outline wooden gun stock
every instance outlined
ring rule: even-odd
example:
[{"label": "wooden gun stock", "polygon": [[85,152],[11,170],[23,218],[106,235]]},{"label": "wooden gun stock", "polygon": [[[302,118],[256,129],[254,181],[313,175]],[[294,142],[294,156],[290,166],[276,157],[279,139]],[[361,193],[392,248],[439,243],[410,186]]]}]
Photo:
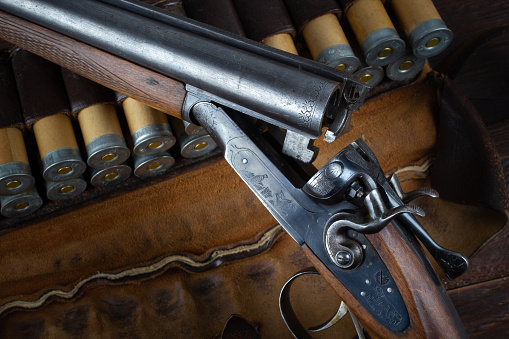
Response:
[{"label": "wooden gun stock", "polygon": [[353,296],[348,290],[347,291],[322,262],[318,260],[311,250],[305,244],[300,248],[321,274],[348,306],[351,312],[357,317],[371,337],[376,338],[468,338],[460,319],[450,299],[427,259],[415,253],[394,225],[388,225],[379,233],[367,236],[390,271],[402,295],[408,310],[410,318],[410,326],[402,332],[395,333],[380,325],[360,304],[357,300],[363,296]]},{"label": "wooden gun stock", "polygon": [[[175,117],[182,118],[181,113],[186,92],[183,84],[167,77],[63,35],[4,12],[0,12],[0,38],[1,38],[100,84],[128,96]],[[355,296],[348,292],[306,245],[302,246],[302,250],[317,269],[349,307],[372,337],[393,338],[465,338],[466,334],[456,312],[443,287],[428,263],[422,261],[412,250],[399,232],[392,226],[388,226],[379,233],[368,237],[391,272],[402,294],[410,315],[410,326],[404,331],[397,333],[391,332],[377,322],[356,300],[362,296]]]}]

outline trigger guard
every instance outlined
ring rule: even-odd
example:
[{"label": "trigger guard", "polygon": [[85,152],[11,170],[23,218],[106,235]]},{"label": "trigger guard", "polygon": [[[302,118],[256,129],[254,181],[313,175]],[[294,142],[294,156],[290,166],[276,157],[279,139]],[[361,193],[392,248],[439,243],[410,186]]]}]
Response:
[{"label": "trigger guard", "polygon": [[290,288],[294,280],[299,277],[306,274],[319,274],[317,271],[311,268],[307,268],[299,272],[294,275],[286,282],[281,290],[279,300],[279,306],[281,315],[287,327],[295,338],[299,338],[311,339],[312,337],[302,325],[298,319],[292,307],[290,299]]},{"label": "trigger guard", "polygon": [[[306,268],[293,275],[284,285],[280,293],[279,302],[280,312],[287,327],[295,338],[303,338],[310,339],[312,338],[308,331],[304,328],[298,319],[292,307],[290,299],[290,291],[292,283],[299,277],[308,274],[320,274],[312,268]],[[317,332],[330,327],[342,318],[349,310],[342,300],[339,309],[333,317],[322,325],[310,328],[309,330],[313,332]]]}]

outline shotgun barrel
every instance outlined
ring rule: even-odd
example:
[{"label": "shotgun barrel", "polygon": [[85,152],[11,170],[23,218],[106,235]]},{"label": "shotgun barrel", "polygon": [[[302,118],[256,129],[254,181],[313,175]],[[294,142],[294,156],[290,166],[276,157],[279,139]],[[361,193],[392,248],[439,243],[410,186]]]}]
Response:
[{"label": "shotgun barrel", "polygon": [[[279,62],[289,57],[277,57],[278,53],[274,52],[271,58],[204,36],[201,26],[196,25],[193,32],[177,27],[177,25],[188,20],[165,12],[158,12],[165,22],[113,6],[130,2],[110,0],[108,4],[99,1],[43,0],[26,0],[21,2],[0,1],[0,9],[118,56],[182,82],[199,90],[201,96],[209,93],[215,98],[223,98],[220,103],[313,139],[319,138],[327,114],[333,119],[339,114],[349,114],[349,110],[345,111],[340,108],[343,95],[348,95],[348,102],[361,101],[363,95],[367,93],[367,86],[352,79],[346,74],[301,60],[299,66],[293,62]],[[344,86],[358,86],[357,93],[345,92]]]}]

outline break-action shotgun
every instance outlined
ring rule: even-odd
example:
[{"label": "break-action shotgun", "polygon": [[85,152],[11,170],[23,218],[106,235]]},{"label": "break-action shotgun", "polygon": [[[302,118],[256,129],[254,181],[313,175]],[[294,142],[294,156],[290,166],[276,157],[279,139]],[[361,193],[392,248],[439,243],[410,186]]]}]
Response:
[{"label": "break-action shotgun", "polygon": [[[223,150],[226,160],[295,241],[320,273],[330,284],[371,336],[387,338],[416,338],[433,337],[462,338],[466,335],[455,309],[417,241],[421,242],[435,258],[448,277],[453,278],[466,271],[468,263],[462,255],[442,248],[432,240],[414,216],[424,216],[423,211],[407,202],[418,195],[437,195],[430,189],[407,194],[402,192],[396,177],[386,178],[371,150],[360,139],[345,148],[318,171],[298,170],[298,163],[312,162],[317,153],[311,142],[320,136],[325,126],[325,140],[331,142],[348,130],[351,112],[361,105],[370,88],[345,73],[206,26],[133,0],[0,0],[0,37],[90,79],[174,116],[200,124],[209,132]],[[280,150],[246,119],[246,114],[287,131]],[[298,337],[308,337],[308,333],[298,322],[282,292],[281,305],[283,316],[293,334]],[[280,152],[298,160],[285,159]]]}]

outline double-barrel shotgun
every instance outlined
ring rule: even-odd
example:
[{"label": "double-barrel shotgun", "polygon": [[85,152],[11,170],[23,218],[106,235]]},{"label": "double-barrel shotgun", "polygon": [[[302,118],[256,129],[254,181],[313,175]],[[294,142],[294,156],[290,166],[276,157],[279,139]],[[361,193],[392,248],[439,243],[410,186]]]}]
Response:
[{"label": "double-barrel shotgun", "polygon": [[[350,129],[350,116],[364,101],[370,88],[347,73],[222,31],[134,0],[0,0],[0,38],[12,43],[87,78],[171,115],[203,126],[221,148],[227,161],[269,211],[299,245],[310,261],[346,304],[338,312],[336,319],[349,311],[371,337],[396,338],[465,338],[466,334],[451,302],[419,243],[423,244],[450,279],[467,270],[468,262],[461,254],[444,249],[434,242],[417,220],[425,212],[408,202],[420,195],[437,196],[435,191],[427,188],[404,194],[396,177],[386,178],[374,154],[362,140],[355,141],[340,152],[318,171],[310,167],[318,151],[311,143],[324,133],[324,139],[330,143]],[[281,313],[292,334],[300,339],[311,336],[295,317],[288,296],[289,281],[282,290],[280,298]],[[256,118],[273,129],[286,132],[282,138],[266,138],[266,129],[256,128]]]}]

